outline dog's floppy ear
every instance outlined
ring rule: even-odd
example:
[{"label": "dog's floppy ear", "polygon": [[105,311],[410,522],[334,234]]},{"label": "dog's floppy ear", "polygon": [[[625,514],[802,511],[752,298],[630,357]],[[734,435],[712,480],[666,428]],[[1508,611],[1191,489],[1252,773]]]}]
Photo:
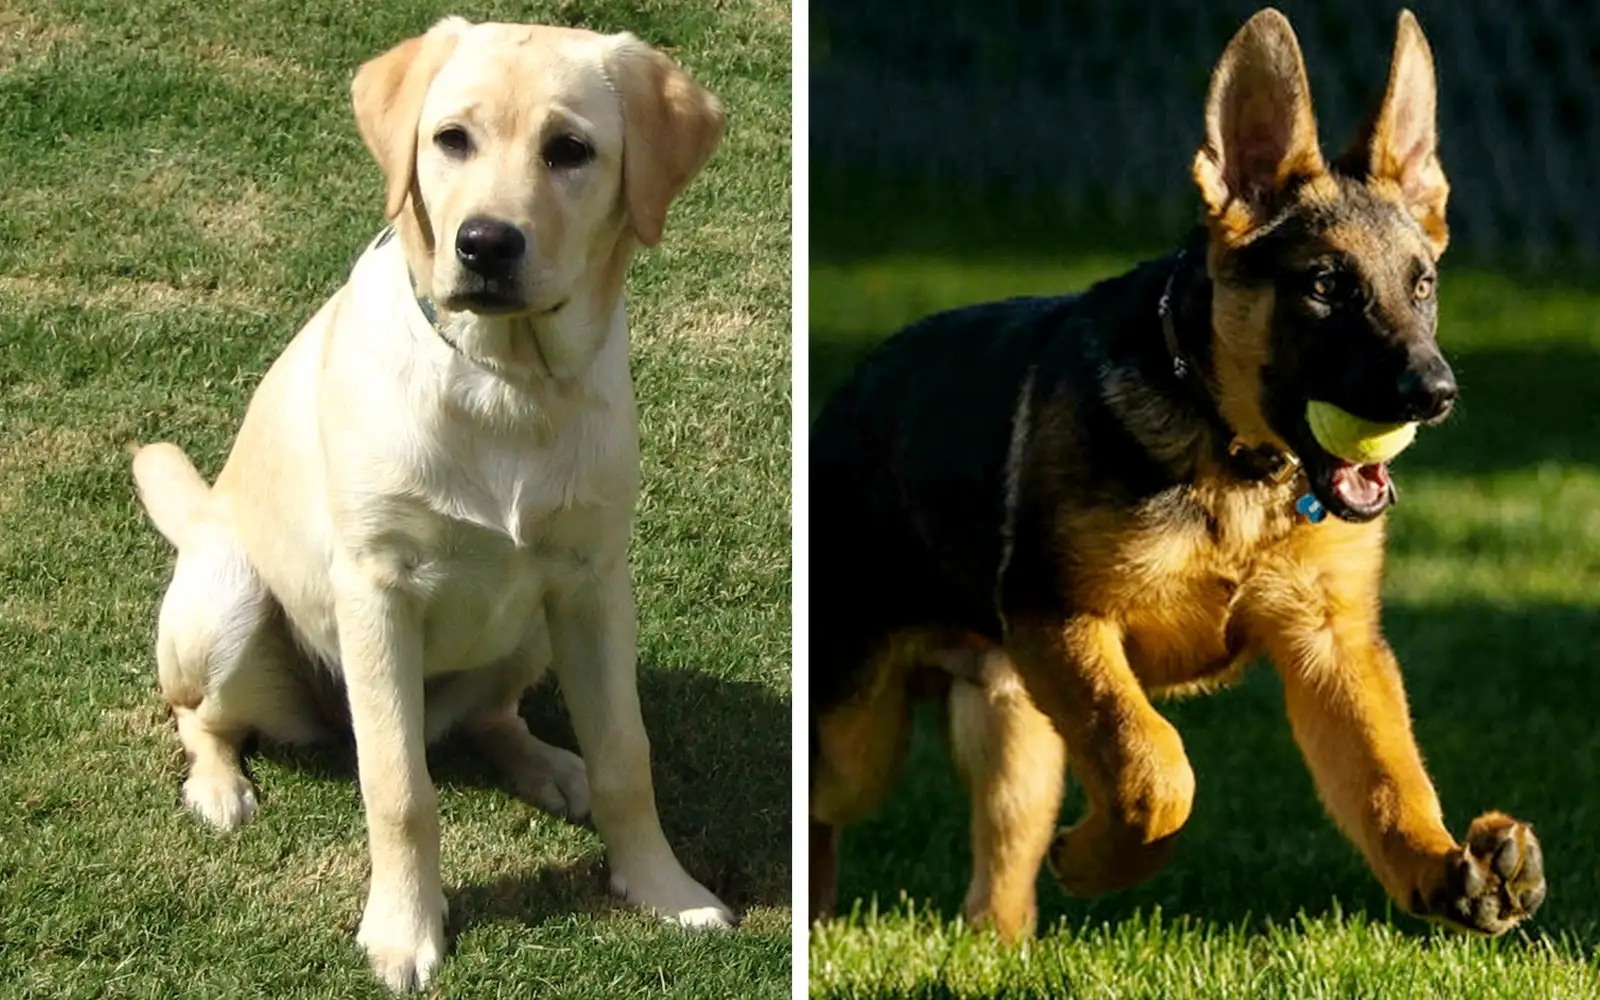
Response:
[{"label": "dog's floppy ear", "polygon": [[1444,214],[1450,188],[1437,153],[1437,87],[1432,52],[1415,16],[1408,10],[1401,10],[1386,90],[1381,100],[1361,126],[1347,151],[1336,162],[1341,170],[1351,175],[1396,184],[1400,200],[1421,224],[1437,256],[1443,253],[1449,238]]},{"label": "dog's floppy ear", "polygon": [[400,213],[413,182],[416,152],[416,133],[424,98],[435,75],[452,53],[461,30],[470,25],[464,18],[446,17],[424,34],[407,40],[362,65],[354,77],[350,91],[359,134],[383,171],[386,183],[386,216],[392,220]]},{"label": "dog's floppy ear", "polygon": [[720,142],[724,132],[724,112],[719,99],[693,81],[678,64],[627,32],[615,36],[606,67],[622,103],[625,126],[623,157],[623,192],[632,231],[644,246],[655,246],[661,238],[669,206],[703,167]]},{"label": "dog's floppy ear", "polygon": [[1269,218],[1280,195],[1292,182],[1318,175],[1326,170],[1318,142],[1307,76],[1298,41],[1285,15],[1268,7],[1255,14],[1230,41],[1212,75],[1205,110],[1205,141],[1196,155],[1192,170],[1211,224],[1228,237],[1240,237]]}]

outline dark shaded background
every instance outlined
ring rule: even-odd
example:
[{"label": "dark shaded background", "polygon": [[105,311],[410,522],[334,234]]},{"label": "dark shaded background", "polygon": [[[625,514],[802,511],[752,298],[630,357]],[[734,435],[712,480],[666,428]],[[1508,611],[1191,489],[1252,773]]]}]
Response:
[{"label": "dark shaded background", "polygon": [[[812,170],[1023,194],[1051,206],[1060,222],[1094,222],[1158,236],[1193,218],[1188,162],[1201,137],[1201,110],[1210,71],[1231,35],[1261,4],[1255,0],[936,0],[922,4],[817,0],[811,4]],[[1435,53],[1439,79],[1441,154],[1452,183],[1453,256],[1485,263],[1559,264],[1600,260],[1600,199],[1593,198],[1595,164],[1600,162],[1600,4],[1571,0],[1486,3],[1414,0],[1414,10]],[[1281,0],[1303,47],[1322,134],[1330,149],[1341,148],[1385,82],[1399,5],[1378,0]]]}]

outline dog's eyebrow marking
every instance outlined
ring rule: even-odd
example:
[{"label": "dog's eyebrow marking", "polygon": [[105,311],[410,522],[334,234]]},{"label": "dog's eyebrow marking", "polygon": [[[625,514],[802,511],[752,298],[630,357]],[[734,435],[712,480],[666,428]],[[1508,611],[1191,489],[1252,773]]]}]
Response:
[{"label": "dog's eyebrow marking", "polygon": [[1021,387],[1013,413],[1010,438],[1005,465],[1004,515],[1000,527],[1001,553],[994,585],[994,601],[1003,639],[1009,637],[1009,626],[1003,606],[1003,581],[1012,557],[1015,543],[1015,527],[1020,501],[1020,485],[1022,461],[1031,431],[1031,408],[1037,365],[1030,365]]}]

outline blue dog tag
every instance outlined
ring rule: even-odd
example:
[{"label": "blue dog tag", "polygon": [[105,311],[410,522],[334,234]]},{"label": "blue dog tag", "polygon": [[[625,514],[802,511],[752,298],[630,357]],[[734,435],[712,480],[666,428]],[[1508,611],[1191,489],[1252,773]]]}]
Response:
[{"label": "blue dog tag", "polygon": [[1324,520],[1328,512],[1313,494],[1307,493],[1298,500],[1295,505],[1295,510],[1313,524],[1319,523]]}]

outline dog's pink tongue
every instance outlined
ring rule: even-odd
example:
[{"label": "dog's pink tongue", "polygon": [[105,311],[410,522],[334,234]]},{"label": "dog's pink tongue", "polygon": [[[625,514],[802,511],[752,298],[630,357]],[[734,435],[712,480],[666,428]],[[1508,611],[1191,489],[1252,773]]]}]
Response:
[{"label": "dog's pink tongue", "polygon": [[1367,509],[1377,505],[1387,496],[1391,483],[1386,464],[1380,463],[1361,465],[1347,463],[1339,466],[1334,472],[1332,484],[1335,491],[1346,504],[1354,508]]}]

